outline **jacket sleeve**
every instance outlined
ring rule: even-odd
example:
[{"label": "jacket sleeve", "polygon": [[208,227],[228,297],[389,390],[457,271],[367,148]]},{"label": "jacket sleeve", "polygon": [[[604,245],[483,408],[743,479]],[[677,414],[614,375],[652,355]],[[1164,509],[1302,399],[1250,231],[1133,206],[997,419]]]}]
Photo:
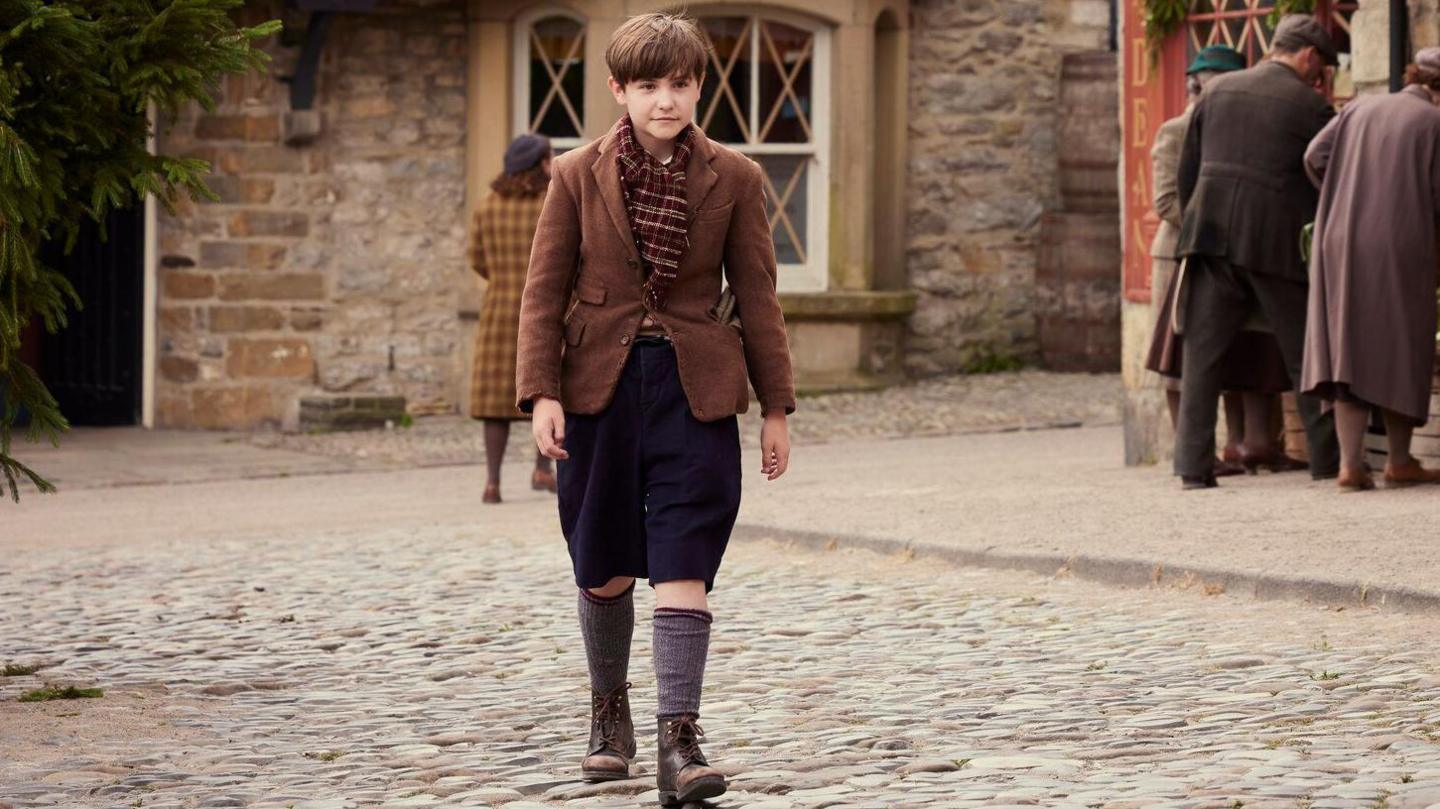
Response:
[{"label": "jacket sleeve", "polygon": [[1309,144],[1304,157],[1304,163],[1307,174],[1314,185],[1318,188],[1322,186],[1332,155],[1339,124],[1340,116],[1331,120]]},{"label": "jacket sleeve", "polygon": [[482,278],[489,280],[489,272],[485,259],[484,246],[482,232],[482,213],[478,208],[472,220],[470,239],[470,265],[472,270]]},{"label": "jacket sleeve", "polygon": [[1181,210],[1177,187],[1177,171],[1184,132],[1175,127],[1162,124],[1151,152],[1152,167],[1153,207],[1160,219],[1178,227],[1181,221]]},{"label": "jacket sleeve", "polygon": [[518,409],[526,413],[532,412],[535,398],[560,399],[560,372],[565,313],[578,264],[580,243],[580,222],[577,199],[566,181],[564,170],[556,166],[536,228],[521,304],[517,348],[516,389]]},{"label": "jacket sleeve", "polygon": [[747,177],[737,197],[724,249],[725,275],[735,295],[743,330],[745,358],[751,381],[765,415],[778,409],[787,414],[795,412],[796,404],[788,338],[776,290],[777,272],[773,238],[765,206],[762,168],[752,161],[747,161]]},{"label": "jacket sleeve", "polygon": [[1203,96],[1196,104],[1181,148],[1177,176],[1177,196],[1181,213],[1187,208],[1198,183],[1202,152],[1201,132],[1204,116],[1205,100]]}]

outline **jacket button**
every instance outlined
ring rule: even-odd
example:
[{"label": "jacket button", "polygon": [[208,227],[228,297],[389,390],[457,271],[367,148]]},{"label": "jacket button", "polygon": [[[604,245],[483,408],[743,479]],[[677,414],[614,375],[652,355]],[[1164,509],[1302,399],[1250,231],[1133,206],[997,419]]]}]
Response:
[{"label": "jacket button", "polygon": [[621,345],[627,345],[630,343],[631,339],[630,335],[626,334],[621,336],[620,341]]}]

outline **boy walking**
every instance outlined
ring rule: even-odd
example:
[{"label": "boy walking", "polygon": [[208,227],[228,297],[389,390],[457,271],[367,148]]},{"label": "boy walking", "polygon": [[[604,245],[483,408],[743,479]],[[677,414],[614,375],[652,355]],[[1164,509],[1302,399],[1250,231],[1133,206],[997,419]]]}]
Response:
[{"label": "boy walking", "polygon": [[[653,646],[658,703],[658,783],[662,805],[677,805],[721,795],[727,783],[701,752],[700,697],[712,619],[707,600],[738,512],[741,476],[737,418],[749,405],[747,374],[763,409],[761,473],[772,481],[786,472],[790,450],[786,417],[795,407],[788,343],[776,292],[776,266],[759,165],[708,138],[692,124],[711,49],[693,19],[657,12],[631,18],[617,30],[606,52],[610,90],[625,112],[606,136],[555,159],[550,189],[538,225],[521,309],[517,375],[518,406],[533,415],[533,431],[540,451],[557,461],[561,525],[573,564],[592,691],[591,735],[581,772],[588,781],[626,779],[636,748],[627,693],[635,579],[648,578],[656,594]],[[728,280],[744,330],[716,314],[723,280]]]}]

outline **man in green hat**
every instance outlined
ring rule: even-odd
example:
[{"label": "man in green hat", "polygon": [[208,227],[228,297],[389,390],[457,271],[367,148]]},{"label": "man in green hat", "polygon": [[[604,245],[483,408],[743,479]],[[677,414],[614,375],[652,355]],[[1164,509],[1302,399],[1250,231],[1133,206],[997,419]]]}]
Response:
[{"label": "man in green hat", "polygon": [[[1183,272],[1177,272],[1177,246],[1181,216],[1177,187],[1177,169],[1195,101],[1200,97],[1203,87],[1217,75],[1246,69],[1244,57],[1228,46],[1214,45],[1201,50],[1189,67],[1187,85],[1190,104],[1184,113],[1160,126],[1152,151],[1154,208],[1161,221],[1151,248],[1153,301],[1158,315],[1146,366],[1163,377],[1172,427],[1178,427],[1181,397],[1183,338],[1177,304],[1182,300]],[[1277,394],[1290,387],[1283,358],[1272,334],[1245,329],[1222,360],[1222,387],[1228,439],[1222,455],[1214,460],[1214,476],[1237,475],[1244,471],[1246,458],[1275,458],[1274,435],[1269,425]]]}]

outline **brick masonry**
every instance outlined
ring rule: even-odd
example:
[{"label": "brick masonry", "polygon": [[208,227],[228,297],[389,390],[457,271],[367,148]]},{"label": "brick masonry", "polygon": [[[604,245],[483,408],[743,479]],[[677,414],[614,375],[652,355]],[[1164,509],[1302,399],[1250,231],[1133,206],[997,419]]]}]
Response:
[{"label": "brick masonry", "polygon": [[[457,301],[465,286],[464,158],[466,30],[462,3],[446,2],[420,5],[385,4],[373,15],[339,15],[334,22],[321,63],[316,102],[324,126],[315,142],[299,147],[282,144],[282,115],[288,108],[288,86],[275,77],[291,73],[299,49],[272,42],[265,48],[275,57],[270,74],[226,80],[213,113],[192,109],[172,122],[162,122],[158,148],[166,154],[193,155],[212,161],[217,202],[185,202],[160,218],[161,287],[156,421],[171,427],[245,427],[278,422],[299,395],[316,393],[402,396],[415,413],[454,411],[464,380]],[[278,17],[301,24],[304,17],[261,2],[245,8],[248,21]]]}]

